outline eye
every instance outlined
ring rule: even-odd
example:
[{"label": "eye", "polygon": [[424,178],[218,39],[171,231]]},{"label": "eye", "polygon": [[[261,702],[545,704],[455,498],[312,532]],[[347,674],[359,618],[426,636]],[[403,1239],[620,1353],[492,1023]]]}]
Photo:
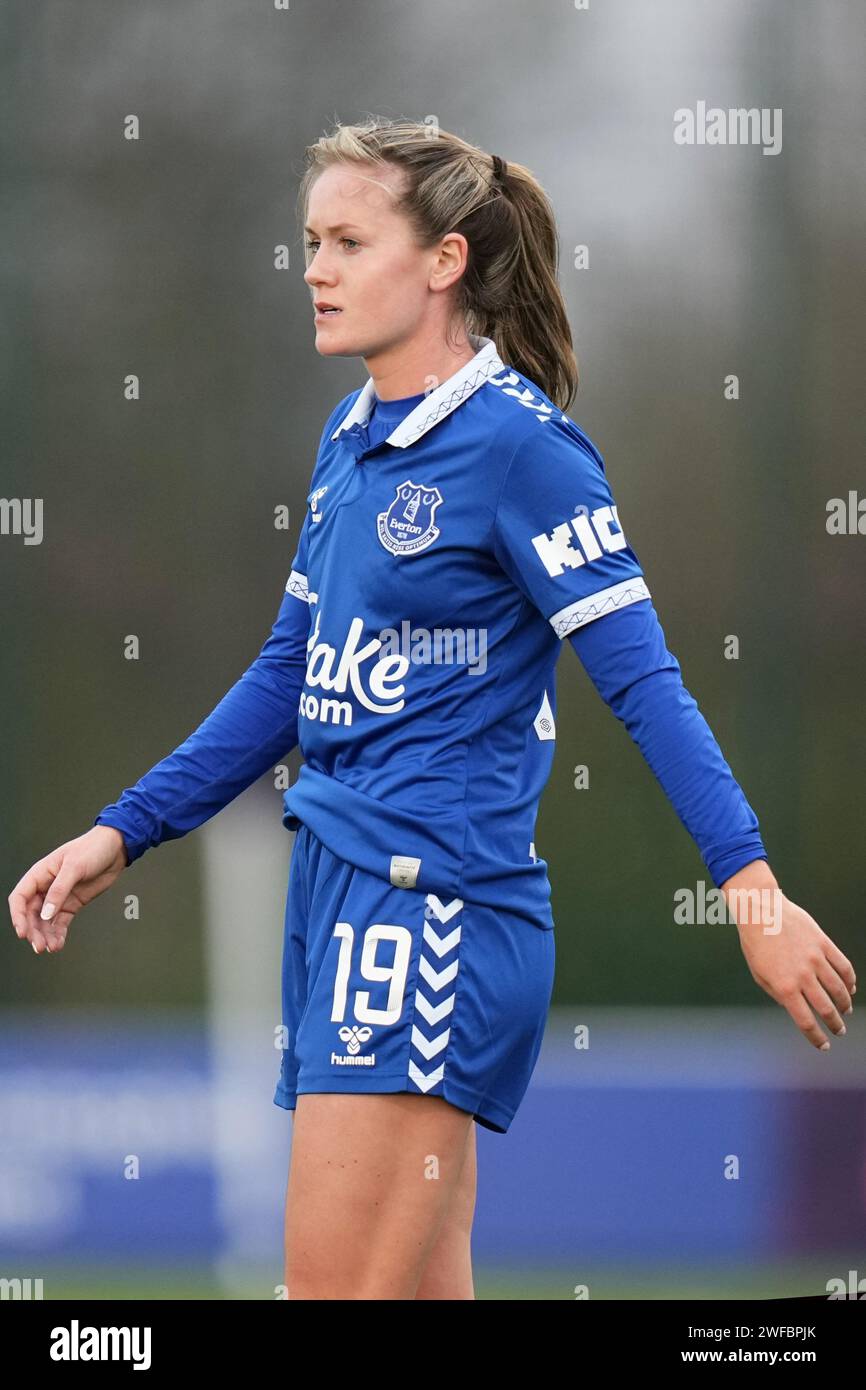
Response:
[{"label": "eye", "polygon": [[[315,252],[319,245],[320,244],[318,240],[309,239],[304,243],[307,250]],[[361,245],[358,241],[348,237],[342,237],[339,241],[350,243],[353,247]]]}]

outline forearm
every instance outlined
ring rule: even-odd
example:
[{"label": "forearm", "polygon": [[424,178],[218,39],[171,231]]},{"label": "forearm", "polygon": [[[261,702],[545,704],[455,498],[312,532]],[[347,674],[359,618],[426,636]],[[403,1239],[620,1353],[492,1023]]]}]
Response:
[{"label": "forearm", "polygon": [[635,741],[678,816],[695,841],[715,885],[719,887],[746,867],[766,857],[756,816],[735,778],[695,701],[683,685],[678,661],[667,649],[663,632],[650,602],[640,602],[577,630],[569,637],[596,688]]},{"label": "forearm", "polygon": [[205,822],[234,799],[297,743],[298,699],[303,680],[302,670],[288,700],[270,689],[261,673],[251,669],[237,682],[193,734],[131,787],[125,790],[117,802],[102,809],[94,824],[115,826],[123,836],[130,863],[152,846],[181,836]]},{"label": "forearm", "polygon": [[286,594],[271,635],[261,653],[194,733],[96,817],[94,824],[113,826],[122,834],[130,864],[150,847],[188,833],[221,810],[298,743],[298,704],[304,680],[309,609],[296,598]]}]

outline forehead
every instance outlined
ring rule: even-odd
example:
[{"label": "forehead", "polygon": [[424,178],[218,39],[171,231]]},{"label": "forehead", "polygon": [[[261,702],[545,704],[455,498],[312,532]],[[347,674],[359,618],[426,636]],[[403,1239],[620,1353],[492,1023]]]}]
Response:
[{"label": "forehead", "polygon": [[311,186],[306,211],[306,226],[316,231],[329,231],[350,223],[358,230],[384,220],[400,220],[395,208],[396,198],[402,187],[403,175],[401,170],[392,165],[351,165],[337,163],[324,169]]}]

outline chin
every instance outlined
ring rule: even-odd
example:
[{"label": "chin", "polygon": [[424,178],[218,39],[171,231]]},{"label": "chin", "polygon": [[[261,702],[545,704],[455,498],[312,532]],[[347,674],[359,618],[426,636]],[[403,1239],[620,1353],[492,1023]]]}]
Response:
[{"label": "chin", "polygon": [[353,349],[340,342],[331,342],[327,340],[326,336],[317,334],[315,344],[316,351],[322,356],[341,355],[353,356],[357,355]]},{"label": "chin", "polygon": [[345,335],[329,335],[325,333],[317,333],[316,337],[315,346],[318,353],[323,356],[341,356],[365,358],[376,350],[361,342],[352,339]]},{"label": "chin", "polygon": [[315,328],[315,346],[317,351],[324,356],[331,355],[358,355],[358,350],[352,339],[351,335],[337,330],[337,325],[333,324],[330,328]]}]

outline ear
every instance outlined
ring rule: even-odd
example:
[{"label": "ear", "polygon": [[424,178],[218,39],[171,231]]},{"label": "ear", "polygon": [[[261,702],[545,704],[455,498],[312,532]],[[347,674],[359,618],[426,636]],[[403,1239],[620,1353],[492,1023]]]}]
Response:
[{"label": "ear", "polygon": [[439,245],[430,275],[430,288],[438,292],[450,288],[465,272],[468,261],[469,248],[466,236],[456,232],[447,233]]}]

